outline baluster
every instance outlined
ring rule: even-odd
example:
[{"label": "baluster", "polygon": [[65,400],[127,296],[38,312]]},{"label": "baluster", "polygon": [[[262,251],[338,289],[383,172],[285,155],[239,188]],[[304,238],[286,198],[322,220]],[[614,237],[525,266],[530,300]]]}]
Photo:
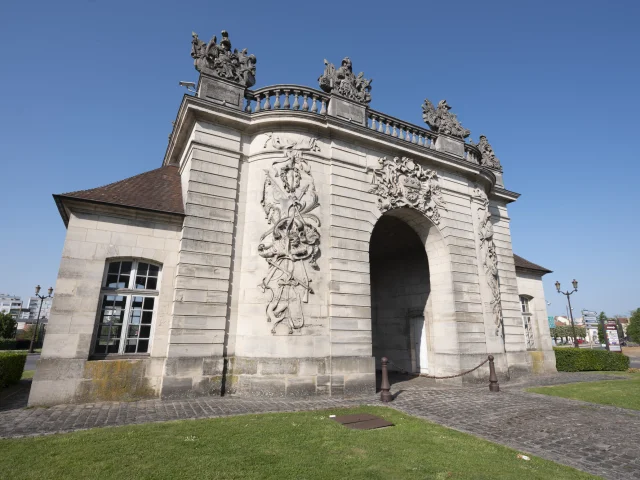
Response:
[{"label": "baluster", "polygon": [[308,94],[307,92],[303,92],[303,102],[302,109],[303,111],[307,111],[309,110],[308,99]]},{"label": "baluster", "polygon": [[385,133],[388,135],[392,134],[391,133],[390,124],[391,126],[391,124],[390,120],[386,120],[386,126]]},{"label": "baluster", "polygon": [[321,100],[321,104],[320,115],[326,115],[327,113],[327,102],[326,98],[322,97]]},{"label": "baluster", "polygon": [[261,98],[261,96],[259,93],[255,95],[256,105],[254,111],[254,113],[256,113],[260,111],[261,104],[260,106]]},{"label": "baluster", "polygon": [[394,121],[392,124],[392,134],[390,134],[394,137],[398,137],[398,134],[396,130],[397,125]]},{"label": "baluster", "polygon": [[281,108],[280,97],[280,91],[281,90],[277,89],[275,91],[275,99],[274,106],[273,104],[274,109],[279,109]]},{"label": "baluster", "polygon": [[268,91],[266,92],[265,93],[265,97],[264,110],[271,110],[270,97],[270,92]]},{"label": "baluster", "polygon": [[312,94],[312,101],[311,112],[313,113],[317,113],[318,110],[317,103],[318,96],[316,94]]},{"label": "baluster", "polygon": [[416,134],[416,130],[412,130],[412,143],[417,144],[418,142],[417,136]]},{"label": "baluster", "polygon": [[293,110],[298,110],[300,107],[299,101],[298,96],[299,98],[299,92],[298,90],[294,90],[294,97]]},{"label": "baluster", "polygon": [[291,91],[285,89],[284,92],[284,103],[283,108],[286,110],[290,109],[289,92]]},{"label": "baluster", "polygon": [[375,116],[373,115],[370,116],[371,122],[370,128],[375,131],[376,129],[375,120]]},{"label": "baluster", "polygon": [[383,117],[378,117],[378,132],[384,133],[384,121],[385,121]]},{"label": "baluster", "polygon": [[247,96],[246,98],[245,96],[246,103],[245,112],[250,113],[251,113],[252,110],[251,105],[251,101],[252,101],[251,97]]}]

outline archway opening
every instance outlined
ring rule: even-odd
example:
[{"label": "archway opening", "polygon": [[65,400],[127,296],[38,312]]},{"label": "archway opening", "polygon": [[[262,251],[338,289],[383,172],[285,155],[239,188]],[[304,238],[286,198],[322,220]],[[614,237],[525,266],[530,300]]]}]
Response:
[{"label": "archway opening", "polygon": [[370,244],[370,271],[372,314],[372,342],[373,352],[378,368],[381,357],[386,356],[396,365],[389,366],[392,371],[400,368],[413,373],[428,373],[429,322],[424,319],[429,317],[428,306],[430,290],[429,265],[424,243],[413,229],[401,219],[385,214],[377,222],[372,233]]}]

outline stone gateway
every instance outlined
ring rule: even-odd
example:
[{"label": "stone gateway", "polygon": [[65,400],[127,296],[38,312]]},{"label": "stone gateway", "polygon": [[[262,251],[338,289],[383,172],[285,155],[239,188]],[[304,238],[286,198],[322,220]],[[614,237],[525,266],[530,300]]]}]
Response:
[{"label": "stone gateway", "polygon": [[[29,405],[228,394],[262,396],[350,395],[375,392],[378,360],[387,355],[399,369],[447,377],[473,367],[493,354],[500,377],[556,371],[541,279],[549,271],[513,254],[507,206],[520,196],[504,187],[502,166],[484,135],[475,145],[445,99],[435,104],[427,99],[421,107],[426,126],[413,125],[370,108],[372,81],[353,73],[351,59],[345,58],[338,69],[326,60],[318,89],[286,84],[250,90],[256,79],[256,56],[232,48],[227,31],[219,44],[216,37],[206,44],[194,33],[191,53],[200,76],[195,95],[183,97],[161,167],[106,186],[53,196],[67,231],[46,338],[30,394]],[[481,368],[466,376],[442,382],[487,381],[489,371]]]}]

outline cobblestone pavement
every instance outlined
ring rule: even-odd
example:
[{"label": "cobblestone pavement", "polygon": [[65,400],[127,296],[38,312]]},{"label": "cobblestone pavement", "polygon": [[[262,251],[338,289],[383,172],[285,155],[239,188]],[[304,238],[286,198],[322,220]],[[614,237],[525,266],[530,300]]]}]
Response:
[{"label": "cobblestone pavement", "polygon": [[[617,378],[611,375],[589,374],[558,374],[531,378],[503,384],[501,393],[490,393],[487,386],[443,387],[421,379],[397,381],[391,389],[397,396],[389,406],[401,411],[529,453],[611,479],[640,479],[640,456],[636,453],[640,441],[640,412],[524,392],[524,387]],[[288,399],[260,399],[205,397],[181,400],[155,400],[55,406],[50,408],[13,408],[0,411],[0,437],[16,437],[58,433],[88,428],[187,419],[220,417],[240,414],[328,409],[366,404],[381,405],[375,396],[348,399],[336,398],[298,400]],[[13,407],[21,406],[16,400]]]}]

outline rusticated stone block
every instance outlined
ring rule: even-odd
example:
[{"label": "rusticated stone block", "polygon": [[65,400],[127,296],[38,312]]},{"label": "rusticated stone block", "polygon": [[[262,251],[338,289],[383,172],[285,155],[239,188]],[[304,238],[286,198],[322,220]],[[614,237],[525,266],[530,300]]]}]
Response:
[{"label": "rusticated stone block", "polygon": [[285,378],[277,377],[251,377],[250,382],[250,390],[251,394],[256,396],[277,397],[286,397],[286,383]]},{"label": "rusticated stone block", "polygon": [[175,358],[167,358],[165,366],[165,375],[174,377],[199,376],[203,374],[203,358],[195,357],[177,357]]},{"label": "rusticated stone block", "polygon": [[258,372],[259,359],[248,358],[244,357],[232,357],[229,361],[229,369],[231,374],[238,375],[256,375]]},{"label": "rusticated stone block", "polygon": [[371,356],[365,357],[333,357],[331,363],[332,374],[342,374],[365,373],[375,373],[375,359]]},{"label": "rusticated stone block", "polygon": [[224,365],[225,359],[221,357],[215,357],[213,358],[206,358],[203,360],[202,373],[205,376],[213,376],[222,375],[224,370]]},{"label": "rusticated stone block", "polygon": [[127,401],[158,397],[158,392],[151,385],[145,374],[147,360],[103,360],[101,361],[88,361],[85,366],[83,380],[79,385],[77,396],[77,401],[81,402],[110,401]]},{"label": "rusticated stone block", "polygon": [[344,378],[344,396],[357,396],[369,394],[374,394],[376,390],[376,380],[375,373],[368,373],[364,374],[346,375]]},{"label": "rusticated stone block", "polygon": [[164,399],[182,398],[186,397],[193,396],[192,389],[192,378],[188,377],[187,378],[181,377],[164,377],[162,385],[161,396]]},{"label": "rusticated stone block", "polygon": [[222,390],[223,384],[223,379],[222,375],[218,375],[214,376],[210,376],[204,377],[197,383],[193,389],[193,393],[200,395],[220,395]]},{"label": "rusticated stone block", "polygon": [[260,368],[259,370],[261,375],[296,375],[298,372],[298,359],[279,358],[275,359],[260,359]]},{"label": "rusticated stone block", "polygon": [[287,377],[286,382],[286,396],[291,397],[312,396],[316,395],[316,384],[315,377]]}]

